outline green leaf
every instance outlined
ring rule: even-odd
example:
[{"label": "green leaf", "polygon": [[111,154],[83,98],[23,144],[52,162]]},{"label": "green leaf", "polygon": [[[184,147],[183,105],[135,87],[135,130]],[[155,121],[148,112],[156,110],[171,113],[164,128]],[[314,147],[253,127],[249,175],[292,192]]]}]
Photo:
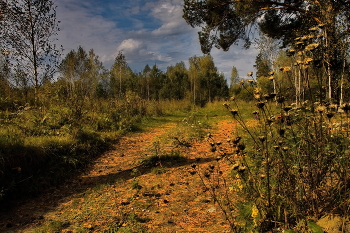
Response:
[{"label": "green leaf", "polygon": [[310,230],[314,233],[324,233],[323,229],[321,228],[323,227],[321,227],[315,223],[310,221],[307,221],[308,226]]}]

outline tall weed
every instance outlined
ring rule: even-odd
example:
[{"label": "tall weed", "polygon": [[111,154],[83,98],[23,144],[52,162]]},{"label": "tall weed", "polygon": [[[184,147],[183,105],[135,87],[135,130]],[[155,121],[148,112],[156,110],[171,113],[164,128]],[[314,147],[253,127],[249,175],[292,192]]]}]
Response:
[{"label": "tall weed", "polygon": [[[288,103],[282,95],[260,93],[256,89],[254,96],[256,100],[254,112],[248,114],[240,110],[245,108],[234,100],[224,105],[240,128],[232,133],[232,137],[228,139],[229,144],[225,146],[215,144],[214,138],[209,138],[212,142],[213,151],[220,154],[219,161],[225,159],[232,164],[232,173],[233,182],[229,188],[239,197],[232,201],[230,197],[214,195],[212,196],[230,204],[222,205],[225,213],[231,213],[232,208],[237,215],[228,214],[228,218],[234,232],[264,232],[280,230],[286,230],[298,232],[307,232],[317,226],[316,221],[324,216],[331,214],[338,214],[348,218],[349,210],[349,179],[348,170],[350,155],[348,129],[350,105],[337,106],[324,103],[310,103],[306,101],[299,106]],[[218,176],[217,180],[224,179]]]}]

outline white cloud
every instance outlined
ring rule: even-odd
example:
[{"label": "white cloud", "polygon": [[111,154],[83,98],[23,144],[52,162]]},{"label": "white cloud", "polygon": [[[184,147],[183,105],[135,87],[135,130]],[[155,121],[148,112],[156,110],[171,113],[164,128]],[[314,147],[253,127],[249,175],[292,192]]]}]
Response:
[{"label": "white cloud", "polygon": [[[119,51],[123,51],[131,68],[136,71],[141,71],[146,64],[153,65],[155,62],[161,69],[166,70],[167,67],[181,61],[187,62],[190,57],[203,55],[200,49],[197,32],[201,29],[196,28],[194,29],[189,26],[182,17],[183,11],[183,0],[166,0],[142,1],[138,0],[130,1],[126,0],[108,1],[104,4],[96,4],[96,2],[91,0],[62,0],[55,2],[58,6],[57,11],[58,20],[62,22],[60,25],[61,31],[58,37],[58,43],[63,45],[66,53],[80,45],[87,50],[93,48],[98,56],[99,55],[106,68],[110,67]],[[243,76],[252,69],[255,54],[253,50],[242,50],[237,47],[232,47],[230,51],[224,52],[221,50],[213,49],[212,54],[216,65],[220,72],[224,72],[227,78],[230,76],[231,69],[233,65],[237,67],[240,75]]]},{"label": "white cloud", "polygon": [[151,61],[156,61],[167,62],[171,60],[169,57],[163,55],[153,51],[148,50],[147,45],[144,41],[137,40],[130,38],[125,40],[118,46],[117,51],[114,55],[115,58],[118,52],[119,54],[119,51],[123,52],[128,62],[134,62],[138,60]]},{"label": "white cloud", "polygon": [[147,48],[147,47],[142,41],[138,41],[133,39],[126,39],[128,40],[124,40],[118,48],[121,51],[128,52],[132,52],[139,51],[139,50]]},{"label": "white cloud", "polygon": [[176,5],[169,2],[159,1],[157,5],[152,9],[151,15],[156,18],[160,20],[162,22],[162,26],[152,32],[154,35],[159,36],[163,36],[176,35],[183,34],[189,32],[191,28],[185,21],[182,17],[183,12],[183,8],[181,5],[177,4]]}]

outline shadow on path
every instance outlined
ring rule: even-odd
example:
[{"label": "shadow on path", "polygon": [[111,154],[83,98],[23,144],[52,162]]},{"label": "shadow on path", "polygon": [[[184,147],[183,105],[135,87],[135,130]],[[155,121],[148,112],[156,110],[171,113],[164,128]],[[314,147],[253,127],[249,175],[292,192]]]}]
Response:
[{"label": "shadow on path", "polygon": [[[56,210],[59,205],[72,199],[78,194],[81,194],[90,189],[105,184],[113,184],[119,181],[126,181],[151,172],[154,167],[150,167],[140,164],[140,165],[113,173],[105,174],[98,176],[85,176],[81,175],[66,181],[64,184],[56,188],[51,188],[45,191],[37,198],[23,199],[19,200],[12,204],[10,208],[0,213],[0,232],[22,232],[30,225],[35,224],[39,224],[44,221],[45,221],[44,216],[49,212]],[[173,168],[185,166],[188,166],[195,163],[199,164],[211,162],[215,160],[215,158],[199,158],[195,159],[184,159],[180,161],[162,161],[162,167],[167,168]]]}]

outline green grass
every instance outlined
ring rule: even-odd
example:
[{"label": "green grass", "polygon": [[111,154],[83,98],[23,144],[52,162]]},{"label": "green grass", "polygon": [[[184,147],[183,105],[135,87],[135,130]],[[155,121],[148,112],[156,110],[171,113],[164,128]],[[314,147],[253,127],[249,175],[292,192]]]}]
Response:
[{"label": "green grass", "polygon": [[[0,122],[3,126],[0,130],[0,181],[3,185],[0,191],[2,198],[19,196],[22,192],[25,196],[29,193],[35,195],[39,194],[41,189],[53,185],[57,185],[65,179],[87,165],[106,150],[124,134],[139,131],[144,131],[170,123],[177,124],[176,130],[169,132],[168,137],[161,140],[168,140],[177,137],[184,142],[189,142],[202,139],[211,123],[220,117],[224,117],[224,109],[221,102],[209,103],[206,108],[201,109],[191,105],[189,101],[153,101],[149,102],[137,99],[135,95],[130,102],[116,100],[112,101],[92,102],[85,100],[79,106],[57,105],[52,104],[42,108],[28,107],[18,110],[0,112]],[[161,156],[161,161],[168,163],[169,161],[176,162],[174,154]],[[151,158],[149,163],[153,163],[156,158]],[[184,139],[180,135],[188,135]],[[159,173],[165,171],[154,171]],[[51,175],[47,176],[48,171]]]}]

